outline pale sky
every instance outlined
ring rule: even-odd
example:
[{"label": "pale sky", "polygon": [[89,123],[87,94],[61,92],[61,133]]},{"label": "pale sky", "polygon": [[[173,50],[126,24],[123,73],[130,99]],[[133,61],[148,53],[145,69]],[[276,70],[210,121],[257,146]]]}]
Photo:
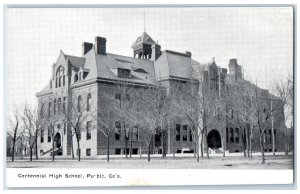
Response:
[{"label": "pale sky", "polygon": [[[146,18],[146,31],[153,39],[158,41],[163,50],[172,50],[181,52],[190,51],[193,59],[201,63],[209,61],[214,57],[217,64],[222,67],[228,67],[229,58],[237,58],[247,77],[258,81],[259,86],[270,89],[273,79],[284,78],[293,72],[293,8],[281,8],[277,7],[269,8],[236,8],[218,8],[145,8]],[[107,52],[129,56],[134,56],[131,46],[138,36],[142,34],[144,29],[144,8],[66,8],[62,9],[58,8],[24,9],[8,9],[6,19],[6,71],[7,97],[10,107],[26,102],[31,103],[36,103],[35,93],[41,90],[50,80],[52,64],[57,60],[60,50],[67,54],[81,56],[81,42],[94,42],[94,36],[102,36],[107,38]]]}]

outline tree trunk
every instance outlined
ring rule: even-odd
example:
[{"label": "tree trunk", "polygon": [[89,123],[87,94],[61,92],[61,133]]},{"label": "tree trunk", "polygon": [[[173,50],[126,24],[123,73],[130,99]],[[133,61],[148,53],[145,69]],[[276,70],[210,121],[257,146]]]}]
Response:
[{"label": "tree trunk", "polygon": [[130,158],[132,158],[132,140],[131,138],[130,145]]},{"label": "tree trunk", "polygon": [[127,154],[127,143],[126,132],[125,135],[125,153],[126,159],[128,157]]},{"label": "tree trunk", "polygon": [[54,163],[55,157],[54,154],[55,156],[54,151],[54,138],[52,138],[52,160]]},{"label": "tree trunk", "polygon": [[165,158],[164,151],[164,136],[165,135],[161,134],[161,138],[162,148],[162,158],[164,159]]},{"label": "tree trunk", "polygon": [[110,156],[109,149],[110,144],[109,139],[109,135],[108,133],[107,140],[107,162],[109,162],[109,154]]},{"label": "tree trunk", "polygon": [[33,156],[32,158],[33,155],[33,146],[30,146],[30,159],[31,163],[32,161]]},{"label": "tree trunk", "polygon": [[141,141],[139,141],[139,147],[140,157],[142,157],[142,152]]},{"label": "tree trunk", "polygon": [[152,142],[153,135],[151,135],[150,141],[148,145],[148,162],[150,162],[150,153]]},{"label": "tree trunk", "polygon": [[74,153],[73,139],[73,136],[71,134],[71,147],[72,159],[74,159],[75,158]]},{"label": "tree trunk", "polygon": [[200,144],[201,154],[201,158],[205,157],[204,156],[204,154],[203,151],[204,153],[203,146],[203,140],[204,136],[203,138],[204,135],[202,131],[201,133],[201,140]]},{"label": "tree trunk", "polygon": [[78,161],[82,160],[81,159],[81,153],[80,146],[80,142],[77,136],[77,147],[78,157]]},{"label": "tree trunk", "polygon": [[205,126],[205,132],[204,130],[205,134],[205,138],[206,142],[205,140],[206,146],[206,150],[207,158],[209,158],[209,150],[208,143],[207,139],[208,141],[207,136],[207,129]]},{"label": "tree trunk", "polygon": [[245,136],[246,140],[246,146],[247,152],[247,156],[249,159],[249,130],[247,126],[246,127],[246,135],[245,133],[246,137]]},{"label": "tree trunk", "polygon": [[38,139],[38,133],[36,133],[35,136],[35,152],[36,160],[38,160],[38,147],[37,143]]},{"label": "tree trunk", "polygon": [[262,136],[262,134],[260,134],[260,139],[259,137],[260,143],[260,145],[262,157],[262,164],[265,164],[265,160],[264,149],[264,144]]},{"label": "tree trunk", "polygon": [[199,155],[199,137],[197,137],[196,143],[197,145],[195,151],[197,153],[197,157],[195,158],[197,158],[197,162],[199,162],[200,158]]},{"label": "tree trunk", "polygon": [[15,148],[15,144],[16,140],[13,140],[12,154],[12,156],[11,161],[14,162]]}]

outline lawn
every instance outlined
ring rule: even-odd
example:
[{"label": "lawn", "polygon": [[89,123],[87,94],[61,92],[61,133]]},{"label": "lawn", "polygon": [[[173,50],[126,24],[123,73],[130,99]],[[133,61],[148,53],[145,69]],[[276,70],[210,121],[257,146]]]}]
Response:
[{"label": "lawn", "polygon": [[105,157],[90,159],[83,159],[79,162],[75,159],[57,158],[53,163],[50,158],[44,158],[30,162],[27,158],[22,160],[18,159],[12,163],[8,159],[6,164],[8,168],[91,168],[114,169],[293,169],[293,155],[286,156],[282,155],[275,156],[269,155],[266,156],[266,164],[262,165],[261,162],[261,157],[258,155],[254,155],[252,159],[247,158],[243,156],[228,156],[224,157],[216,156],[211,156],[209,159],[205,157],[201,158],[198,163],[194,157],[175,157],[169,156],[164,159],[158,156],[152,157],[149,163],[146,156],[129,158],[119,157],[111,157],[110,162],[107,162]]}]

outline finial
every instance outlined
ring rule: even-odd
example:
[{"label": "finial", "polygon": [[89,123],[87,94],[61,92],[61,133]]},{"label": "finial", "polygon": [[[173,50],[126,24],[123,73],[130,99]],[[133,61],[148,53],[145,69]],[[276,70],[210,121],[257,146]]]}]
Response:
[{"label": "finial", "polygon": [[146,18],[145,13],[145,8],[144,11],[144,32],[146,32],[146,26],[145,28],[146,24],[146,21],[145,16]]}]

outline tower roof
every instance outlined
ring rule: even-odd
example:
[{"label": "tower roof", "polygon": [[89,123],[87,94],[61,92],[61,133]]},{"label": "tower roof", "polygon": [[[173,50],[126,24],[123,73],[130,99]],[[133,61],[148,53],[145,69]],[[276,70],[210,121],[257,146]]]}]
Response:
[{"label": "tower roof", "polygon": [[155,44],[155,41],[145,32],[143,32],[143,34],[141,36],[137,37],[136,41],[132,44],[132,48],[140,47],[140,45],[145,44],[151,45]]}]

